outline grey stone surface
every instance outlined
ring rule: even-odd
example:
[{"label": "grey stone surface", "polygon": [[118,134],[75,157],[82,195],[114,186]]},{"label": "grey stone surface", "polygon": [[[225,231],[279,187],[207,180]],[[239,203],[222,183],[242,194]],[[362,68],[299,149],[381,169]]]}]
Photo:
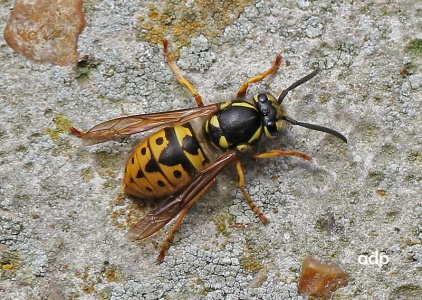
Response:
[{"label": "grey stone surface", "polygon": [[[421,113],[422,85],[421,46],[411,42],[421,38],[421,3],[416,1],[260,1],[250,6],[212,41],[203,36],[196,37],[181,49],[178,64],[208,103],[230,99],[244,80],[268,68],[278,53],[283,54],[283,62],[278,74],[251,87],[249,95],[265,89],[277,95],[292,82],[319,66],[323,70],[318,76],[293,92],[284,102],[289,114],[298,120],[328,126],[345,134],[350,142],[346,145],[327,135],[300,128],[292,128],[282,137],[264,142],[263,149],[294,149],[311,155],[314,161],[306,162],[292,157],[254,161],[245,157],[244,162],[248,192],[271,222],[266,226],[261,224],[236,188],[236,174],[232,166],[223,172],[214,186],[190,210],[178,231],[163,263],[156,265],[155,258],[170,227],[140,243],[126,242],[123,237],[128,225],[125,219],[129,212],[144,214],[144,209],[135,209],[121,194],[121,181],[125,162],[131,150],[145,135],[134,136],[126,140],[87,147],[66,131],[70,123],[81,129],[87,129],[101,121],[125,115],[155,112],[194,106],[194,100],[176,81],[162,54],[161,47],[137,40],[138,17],[146,12],[147,2],[105,0],[85,5],[87,25],[79,40],[79,54],[89,56],[91,64],[87,69],[35,64],[16,54],[0,39],[0,118],[0,292],[2,299],[298,299],[296,286],[302,261],[309,255],[340,263],[350,275],[349,285],[336,291],[335,299],[418,299],[422,292]],[[389,257],[388,265],[361,265],[358,260],[361,255],[367,257],[376,252]],[[13,1],[2,1],[0,13],[2,32]]]}]

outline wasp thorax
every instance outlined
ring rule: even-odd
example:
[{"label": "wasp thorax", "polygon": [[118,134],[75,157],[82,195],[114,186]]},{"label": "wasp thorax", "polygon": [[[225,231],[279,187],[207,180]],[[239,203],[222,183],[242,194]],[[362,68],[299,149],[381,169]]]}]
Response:
[{"label": "wasp thorax", "polygon": [[254,96],[254,100],[261,118],[262,125],[264,128],[265,135],[268,137],[273,137],[273,134],[279,130],[281,126],[281,118],[283,114],[282,110],[279,104],[275,98],[270,94],[262,93]]},{"label": "wasp thorax", "polygon": [[240,151],[244,151],[248,145],[258,142],[262,132],[262,123],[259,111],[256,106],[248,102],[239,100],[221,104],[218,111],[205,122],[205,137],[215,146],[222,149],[232,149],[236,148]]}]

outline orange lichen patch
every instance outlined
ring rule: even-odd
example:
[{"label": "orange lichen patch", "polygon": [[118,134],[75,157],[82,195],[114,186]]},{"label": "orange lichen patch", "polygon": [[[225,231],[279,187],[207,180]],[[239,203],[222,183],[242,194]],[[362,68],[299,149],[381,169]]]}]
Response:
[{"label": "orange lichen patch", "polygon": [[108,283],[109,282],[118,282],[122,275],[119,271],[117,271],[115,267],[108,267],[104,272],[105,277]]},{"label": "orange lichen patch", "polygon": [[5,264],[1,266],[2,271],[5,271],[10,270],[13,274],[16,271],[13,264]]},{"label": "orange lichen patch", "polygon": [[63,65],[76,64],[78,60],[76,48],[78,37],[85,24],[84,16],[82,10],[83,0],[17,0],[11,14],[4,33],[4,37],[10,47],[20,54],[28,58],[37,62],[48,62],[59,65]]},{"label": "orange lichen patch", "polygon": [[145,204],[140,200],[136,200],[128,203],[126,198],[122,193],[114,202],[114,207],[111,216],[112,221],[113,225],[120,229],[126,230],[134,225],[141,219],[145,216]]},{"label": "orange lichen patch", "polygon": [[174,1],[170,0],[155,4],[150,4],[148,15],[140,17],[141,39],[149,42],[160,43],[163,38],[168,36],[172,36],[172,42],[178,48],[182,45],[187,45],[193,37],[204,35],[207,39],[211,39],[222,33],[223,28],[235,21],[246,6],[250,6],[258,1],[251,0],[205,1],[198,0],[194,1],[183,0],[181,1]]},{"label": "orange lichen patch", "polygon": [[343,286],[347,286],[348,282],[347,275],[340,266],[336,264],[321,262],[309,256],[304,261],[302,265],[302,269],[298,285],[298,293],[316,297],[320,297],[323,299],[330,299],[332,293],[338,288]]}]

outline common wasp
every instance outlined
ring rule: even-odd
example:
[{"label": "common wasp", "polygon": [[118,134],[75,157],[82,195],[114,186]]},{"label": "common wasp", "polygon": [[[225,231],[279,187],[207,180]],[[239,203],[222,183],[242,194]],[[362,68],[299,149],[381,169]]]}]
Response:
[{"label": "common wasp", "polygon": [[178,217],[164,243],[158,256],[158,261],[162,261],[174,234],[188,210],[195,202],[215,181],[217,175],[229,164],[235,164],[238,176],[238,186],[253,211],[264,224],[269,223],[267,219],[254,203],[244,187],[244,174],[239,157],[240,152],[250,151],[254,158],[270,158],[280,156],[294,156],[307,160],[312,158],[306,154],[296,151],[274,150],[258,153],[253,149],[263,135],[270,138],[290,124],[296,125],[330,134],[347,143],[346,138],[337,131],[321,126],[297,121],[286,115],[281,103],[289,92],[317,75],[319,68],[295,82],[283,91],[278,98],[268,93],[261,93],[254,96],[250,102],[244,100],[249,84],[258,82],[277,71],[281,62],[281,56],[277,55],[274,63],[269,69],[247,80],[240,86],[235,99],[231,101],[204,105],[201,97],[192,84],[182,76],[169,54],[167,40],[163,40],[163,50],[165,58],[179,82],[194,96],[197,107],[157,113],[128,116],[107,121],[93,127],[85,133],[72,127],[72,132],[83,139],[84,144],[96,144],[120,137],[125,137],[148,130],[161,128],[143,140],[133,151],[127,162],[123,182],[124,193],[137,198],[154,200],[158,203],[150,212],[127,232],[125,236],[130,241],[145,239],[159,230],[176,216]]}]

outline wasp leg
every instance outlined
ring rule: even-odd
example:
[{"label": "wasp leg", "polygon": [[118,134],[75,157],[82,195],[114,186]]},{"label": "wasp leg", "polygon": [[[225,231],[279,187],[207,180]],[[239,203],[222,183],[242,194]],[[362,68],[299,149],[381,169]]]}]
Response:
[{"label": "wasp leg", "polygon": [[168,49],[168,41],[164,39],[163,38],[162,44],[163,42],[163,51],[168,63],[170,66],[177,79],[184,87],[188,89],[191,94],[195,97],[195,100],[198,106],[203,106],[203,103],[202,98],[191,83],[185,78],[180,74],[179,70],[171,58]]},{"label": "wasp leg", "polygon": [[240,161],[236,161],[236,166],[238,174],[238,186],[240,190],[241,190],[249,205],[252,210],[260,219],[264,224],[268,224],[268,220],[265,216],[258,208],[252,200],[248,193],[247,192],[244,187],[244,176]]},{"label": "wasp leg", "polygon": [[163,261],[165,254],[176,231],[180,225],[185,215],[188,210],[210,186],[214,183],[216,179],[214,178],[185,206],[179,215],[177,219],[165,241],[163,244],[159,254],[156,260],[160,263]]},{"label": "wasp leg", "polygon": [[274,63],[270,69],[247,80],[243,83],[239,89],[237,94],[237,98],[241,99],[245,99],[247,89],[250,83],[255,83],[261,81],[267,76],[276,72],[278,69],[281,63],[281,56],[277,55]]},{"label": "wasp leg", "polygon": [[255,158],[270,158],[280,156],[295,156],[309,161],[309,160],[313,159],[310,156],[302,152],[296,151],[289,151],[275,150],[271,150],[263,153],[254,153],[253,156]]}]

